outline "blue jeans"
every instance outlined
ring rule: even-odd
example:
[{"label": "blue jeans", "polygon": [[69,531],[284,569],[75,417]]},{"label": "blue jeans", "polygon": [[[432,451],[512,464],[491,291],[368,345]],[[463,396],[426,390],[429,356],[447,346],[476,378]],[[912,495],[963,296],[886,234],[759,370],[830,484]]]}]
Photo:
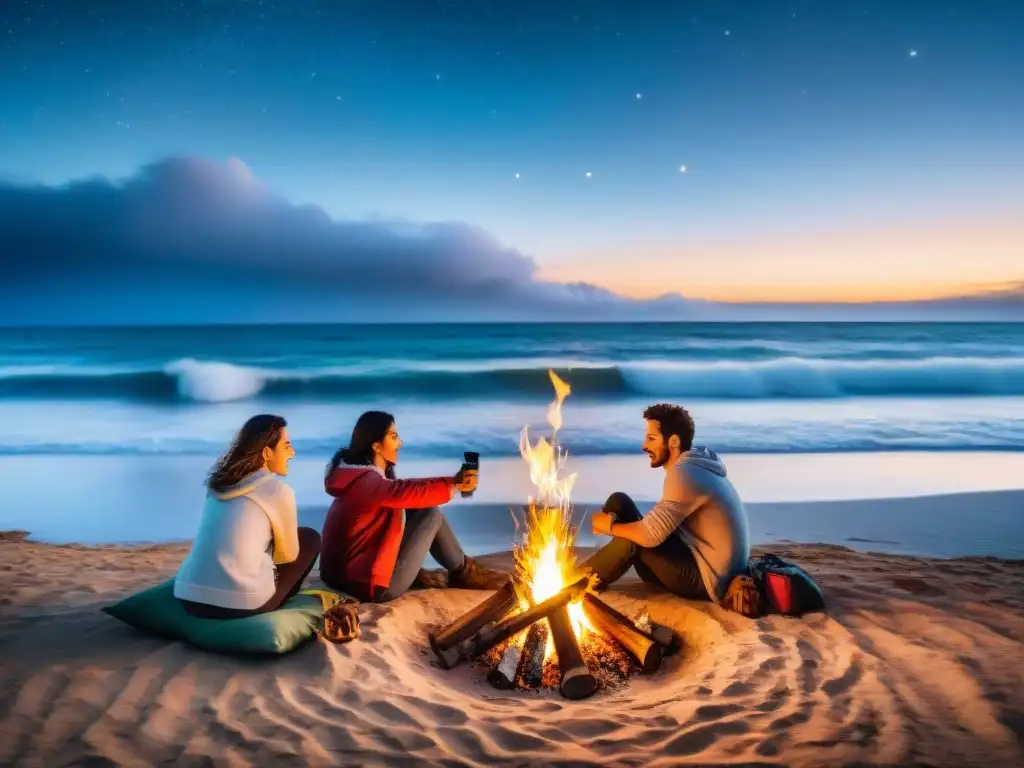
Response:
[{"label": "blue jeans", "polygon": [[416,510],[406,510],[405,527],[396,563],[388,589],[376,595],[374,602],[386,602],[402,595],[411,587],[428,553],[444,568],[450,572],[462,568],[466,561],[466,556],[439,507]]}]

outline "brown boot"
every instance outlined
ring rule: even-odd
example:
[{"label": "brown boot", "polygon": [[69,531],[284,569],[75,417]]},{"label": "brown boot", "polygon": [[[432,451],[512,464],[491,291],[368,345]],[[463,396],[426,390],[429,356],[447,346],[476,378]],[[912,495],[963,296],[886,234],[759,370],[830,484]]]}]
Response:
[{"label": "brown boot", "polygon": [[496,590],[502,587],[509,579],[509,574],[487,569],[471,558],[467,557],[464,565],[460,570],[449,572],[448,587],[477,590]]},{"label": "brown boot", "polygon": [[436,570],[430,570],[421,568],[418,573],[413,585],[425,589],[435,588],[442,589],[448,587],[448,575],[446,571],[440,569]]}]

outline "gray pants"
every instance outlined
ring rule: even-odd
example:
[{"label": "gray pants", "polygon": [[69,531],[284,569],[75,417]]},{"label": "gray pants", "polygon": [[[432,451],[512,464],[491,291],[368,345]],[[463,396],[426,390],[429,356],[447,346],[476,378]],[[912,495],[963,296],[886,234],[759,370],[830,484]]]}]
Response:
[{"label": "gray pants", "polygon": [[406,523],[395,566],[388,589],[376,594],[374,602],[386,602],[401,596],[410,588],[425,560],[428,552],[441,566],[450,572],[462,568],[466,560],[466,556],[439,507],[417,510],[406,510]]}]

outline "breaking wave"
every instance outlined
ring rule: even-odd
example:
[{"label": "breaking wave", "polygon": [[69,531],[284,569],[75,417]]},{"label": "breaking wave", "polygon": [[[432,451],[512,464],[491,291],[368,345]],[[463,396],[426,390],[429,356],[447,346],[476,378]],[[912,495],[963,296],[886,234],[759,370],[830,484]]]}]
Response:
[{"label": "breaking wave", "polygon": [[[436,401],[459,399],[550,399],[552,389],[544,366],[500,367],[489,365],[450,367],[442,365],[377,369],[366,367],[273,370],[216,361],[181,359],[151,370],[123,370],[66,366],[0,368],[0,399],[111,399],[132,401],[217,403],[255,398],[272,399],[342,401],[365,398],[409,398]],[[813,399],[851,397],[1024,395],[1024,358],[928,358],[908,360],[871,360],[805,359],[792,357],[763,361],[600,363],[589,362],[556,368],[572,385],[574,399],[615,399],[633,396],[722,400]]]}]

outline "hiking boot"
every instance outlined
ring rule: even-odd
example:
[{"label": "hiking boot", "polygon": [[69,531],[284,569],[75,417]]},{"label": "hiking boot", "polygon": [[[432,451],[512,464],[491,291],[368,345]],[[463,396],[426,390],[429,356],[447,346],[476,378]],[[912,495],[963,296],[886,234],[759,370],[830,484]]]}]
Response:
[{"label": "hiking boot", "polygon": [[487,569],[480,565],[476,560],[467,557],[464,565],[460,570],[449,572],[448,587],[477,590],[496,590],[502,587],[510,578],[509,574]]},{"label": "hiking boot", "polygon": [[428,589],[433,588],[442,589],[447,587],[449,581],[447,572],[441,569],[435,570],[421,569],[418,572],[413,584],[421,588]]}]

